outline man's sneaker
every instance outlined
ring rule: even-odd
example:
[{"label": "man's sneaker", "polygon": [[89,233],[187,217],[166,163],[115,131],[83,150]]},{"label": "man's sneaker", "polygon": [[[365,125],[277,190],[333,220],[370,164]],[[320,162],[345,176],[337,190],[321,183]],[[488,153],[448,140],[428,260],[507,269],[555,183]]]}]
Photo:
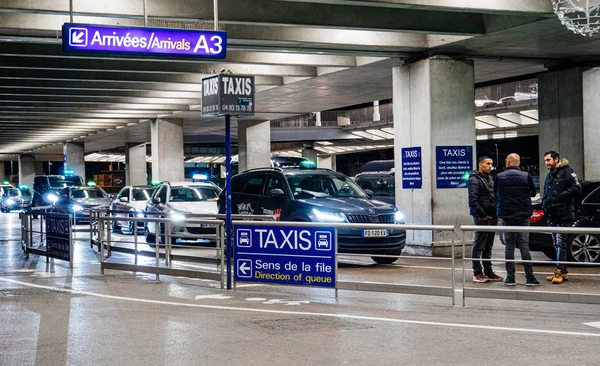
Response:
[{"label": "man's sneaker", "polygon": [[485,275],[488,277],[489,281],[494,282],[500,282],[504,280],[504,278],[500,276],[493,272],[490,272],[492,273]]},{"label": "man's sneaker", "polygon": [[513,277],[507,277],[504,282],[505,285],[508,286],[514,286],[516,285],[515,278]]},{"label": "man's sneaker", "polygon": [[563,282],[563,278],[562,271],[559,269],[557,269],[555,273],[553,280],[552,278],[552,283],[555,284],[559,284]]},{"label": "man's sneaker", "polygon": [[526,280],[526,286],[536,286],[540,285],[540,283],[537,279],[533,277]]},{"label": "man's sneaker", "polygon": [[484,283],[488,282],[489,280],[487,276],[483,274],[478,274],[473,277],[473,282]]}]

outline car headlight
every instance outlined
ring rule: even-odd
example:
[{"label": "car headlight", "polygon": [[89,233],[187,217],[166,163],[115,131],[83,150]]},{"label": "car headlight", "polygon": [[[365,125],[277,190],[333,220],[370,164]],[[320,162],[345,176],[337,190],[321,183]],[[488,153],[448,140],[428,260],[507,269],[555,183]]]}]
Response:
[{"label": "car headlight", "polygon": [[16,203],[12,198],[11,200],[10,198],[6,200],[7,205],[14,205]]},{"label": "car headlight", "polygon": [[342,213],[338,213],[321,211],[315,208],[312,211],[316,217],[319,221],[330,222],[342,222],[346,221],[345,215]]},{"label": "car headlight", "polygon": [[75,204],[71,206],[71,208],[72,212],[76,213],[82,211],[83,211],[83,207],[82,206],[78,204]]},{"label": "car headlight", "polygon": [[404,223],[404,216],[400,211],[396,211],[398,212],[395,212],[394,217],[396,223]]},{"label": "car headlight", "polygon": [[51,193],[47,195],[47,200],[54,204],[55,203],[58,201],[58,196],[57,196],[54,194]]},{"label": "car headlight", "polygon": [[145,213],[142,211],[136,211],[136,212],[135,216],[139,218],[143,218],[145,217]]},{"label": "car headlight", "polygon": [[184,221],[186,218],[184,214],[177,212],[175,212],[170,214],[170,217],[172,221]]}]

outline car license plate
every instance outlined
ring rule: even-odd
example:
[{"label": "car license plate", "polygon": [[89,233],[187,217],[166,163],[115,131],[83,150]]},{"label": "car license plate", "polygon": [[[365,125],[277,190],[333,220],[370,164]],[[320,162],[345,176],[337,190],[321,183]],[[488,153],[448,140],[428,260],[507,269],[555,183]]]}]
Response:
[{"label": "car license plate", "polygon": [[215,228],[216,226],[216,224],[201,224],[200,227],[205,228]]},{"label": "car license plate", "polygon": [[384,237],[388,236],[388,230],[382,229],[365,229],[367,230],[363,230],[363,237]]}]

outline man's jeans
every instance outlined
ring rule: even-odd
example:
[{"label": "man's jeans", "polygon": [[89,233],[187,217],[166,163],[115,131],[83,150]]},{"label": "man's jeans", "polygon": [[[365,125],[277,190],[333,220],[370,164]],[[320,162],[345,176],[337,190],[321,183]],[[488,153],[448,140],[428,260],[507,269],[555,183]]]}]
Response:
[{"label": "man's jeans", "polygon": [[[553,242],[556,252],[556,257],[559,262],[563,261],[567,261],[567,252],[568,238],[568,234],[564,234],[552,233]],[[571,227],[574,223],[567,223],[555,224],[551,223],[548,225],[555,227]],[[556,268],[561,270],[562,273],[568,273],[567,266],[566,264],[557,264]]]},{"label": "man's jeans", "polygon": [[[490,259],[492,254],[492,249],[495,233],[493,232],[480,232],[474,231],[474,241],[472,251],[472,259]],[[493,273],[491,261],[485,261],[481,262],[474,260],[472,263],[473,269],[474,276],[485,273],[487,275]],[[473,217],[473,221],[474,225],[479,225],[496,226],[498,219],[483,220]],[[483,271],[482,268],[482,262],[483,264]]]},{"label": "man's jeans", "polygon": [[[529,249],[529,233],[503,232],[503,239],[505,246],[505,260],[514,260],[515,247],[520,250],[522,260],[531,260],[532,258]],[[530,226],[529,218],[517,220],[503,219],[501,221],[504,226]],[[515,274],[515,262],[506,262],[507,278],[514,278]],[[523,263],[527,280],[528,279],[534,278],[532,263]]]}]

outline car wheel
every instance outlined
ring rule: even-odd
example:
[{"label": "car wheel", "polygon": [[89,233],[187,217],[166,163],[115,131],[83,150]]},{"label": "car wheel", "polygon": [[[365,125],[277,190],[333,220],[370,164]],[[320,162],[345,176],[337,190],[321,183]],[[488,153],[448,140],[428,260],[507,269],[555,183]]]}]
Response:
[{"label": "car wheel", "polygon": [[[128,223],[126,235],[127,234],[131,235],[135,233],[134,232],[135,223],[131,221],[129,222]],[[121,228],[122,233],[123,232],[123,228]]]},{"label": "car wheel", "polygon": [[382,257],[372,256],[373,261],[374,261],[379,264],[391,264],[395,262],[399,258],[386,257]]},{"label": "car wheel", "polygon": [[588,234],[577,234],[569,237],[569,240],[567,253],[568,261],[587,263],[596,262],[600,262],[600,237]]},{"label": "car wheel", "polygon": [[6,212],[4,207],[0,207],[0,212],[5,213]]}]

